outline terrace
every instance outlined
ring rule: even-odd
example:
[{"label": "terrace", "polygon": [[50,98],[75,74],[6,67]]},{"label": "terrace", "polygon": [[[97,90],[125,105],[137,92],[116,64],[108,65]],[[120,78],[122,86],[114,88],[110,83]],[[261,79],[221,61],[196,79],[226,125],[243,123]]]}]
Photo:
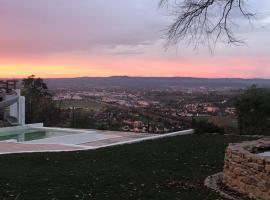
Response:
[{"label": "terrace", "polygon": [[16,89],[16,86],[18,81],[14,80],[9,80],[5,81],[0,81],[0,90],[3,90],[7,92],[11,91]]},{"label": "terrace", "polygon": [[32,125],[18,126],[16,127],[0,128],[0,154],[24,153],[29,152],[58,152],[65,151],[88,150],[93,150],[113,146],[126,144],[135,143],[143,141],[169,137],[180,135],[192,134],[194,130],[189,130],[160,135],[158,134],[148,134],[127,132],[107,131],[76,129],[53,128],[45,127],[41,124],[34,124]]}]

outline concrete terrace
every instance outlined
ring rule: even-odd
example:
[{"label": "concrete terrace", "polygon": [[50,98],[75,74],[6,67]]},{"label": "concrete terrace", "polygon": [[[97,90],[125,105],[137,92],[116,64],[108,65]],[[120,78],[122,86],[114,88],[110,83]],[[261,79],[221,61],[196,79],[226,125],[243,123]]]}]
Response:
[{"label": "concrete terrace", "polygon": [[184,131],[173,133],[160,135],[156,134],[151,134],[128,132],[106,131],[95,131],[97,136],[96,140],[91,139],[88,143],[86,135],[83,135],[83,140],[75,140],[74,136],[78,136],[77,134],[72,136],[67,135],[65,139],[66,143],[57,142],[60,137],[51,138],[47,138],[42,140],[37,140],[20,143],[15,142],[11,141],[6,141],[0,142],[0,154],[24,153],[37,152],[56,152],[67,151],[86,150],[97,149],[117,145],[126,144],[161,138],[165,137],[169,137],[179,135],[190,134],[194,132],[191,130]]},{"label": "concrete terrace", "polygon": [[108,131],[97,131],[98,134],[103,134],[109,136],[117,136],[115,137],[109,138],[104,140],[100,140],[87,143],[83,143],[82,145],[88,146],[97,147],[114,144],[117,143],[127,142],[132,141],[136,139],[143,139],[148,137],[157,136],[159,135],[148,134],[142,133],[126,132]]}]

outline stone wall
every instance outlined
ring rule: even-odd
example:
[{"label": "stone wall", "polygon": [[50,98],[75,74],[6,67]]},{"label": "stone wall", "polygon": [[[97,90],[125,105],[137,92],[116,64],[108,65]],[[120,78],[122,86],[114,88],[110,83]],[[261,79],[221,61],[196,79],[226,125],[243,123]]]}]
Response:
[{"label": "stone wall", "polygon": [[265,138],[259,140],[250,142],[246,142],[239,144],[230,144],[226,150],[224,170],[223,177],[223,183],[227,186],[233,190],[243,194],[247,195],[251,198],[266,200],[270,200],[270,157],[265,157],[257,155],[256,153],[259,150],[270,148],[270,138]]}]

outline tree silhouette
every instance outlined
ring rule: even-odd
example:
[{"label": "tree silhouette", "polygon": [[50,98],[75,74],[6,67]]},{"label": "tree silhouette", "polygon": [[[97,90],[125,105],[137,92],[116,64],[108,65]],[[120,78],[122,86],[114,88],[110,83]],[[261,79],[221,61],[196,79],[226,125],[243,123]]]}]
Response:
[{"label": "tree silhouette", "polygon": [[258,135],[262,134],[269,135],[270,121],[270,89],[266,88],[257,88],[256,86],[252,86],[247,90],[237,99],[236,104],[237,114],[238,116],[239,130],[241,134],[258,134]]},{"label": "tree silhouette", "polygon": [[169,44],[175,44],[183,40],[188,41],[188,44],[192,44],[196,47],[201,44],[207,43],[211,46],[219,40],[224,41],[230,44],[239,44],[244,42],[235,36],[233,29],[234,25],[235,25],[234,20],[238,19],[242,17],[250,19],[254,14],[246,10],[246,5],[245,4],[247,0],[161,0],[160,3],[161,7],[167,6],[171,15],[175,17],[175,21],[168,27],[167,35]]},{"label": "tree silhouette", "polygon": [[35,123],[44,122],[45,125],[50,125],[54,123],[56,123],[59,118],[59,110],[57,109],[56,108],[54,103],[52,99],[52,95],[48,89],[48,88],[45,82],[41,78],[37,78],[33,75],[22,80],[22,93],[26,98],[26,122],[29,123]]}]

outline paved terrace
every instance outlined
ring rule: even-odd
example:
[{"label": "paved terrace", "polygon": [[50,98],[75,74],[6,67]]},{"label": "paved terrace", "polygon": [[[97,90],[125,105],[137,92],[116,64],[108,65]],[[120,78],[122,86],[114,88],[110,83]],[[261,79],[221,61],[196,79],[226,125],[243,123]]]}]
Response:
[{"label": "paved terrace", "polygon": [[[100,137],[100,140],[84,143],[77,143],[76,145],[72,144],[44,144],[30,143],[32,142],[26,143],[4,142],[0,142],[0,154],[18,153],[29,152],[47,152],[51,151],[55,152],[60,151],[72,151],[76,150],[95,149],[97,148],[115,144],[119,144],[127,142],[128,143],[137,140],[150,138],[154,136],[161,136],[159,135],[148,134],[140,133],[128,132],[106,131],[96,131],[96,133],[107,137]],[[102,139],[105,138],[107,139]]]},{"label": "paved terrace", "polygon": [[115,132],[109,131],[97,131],[97,134],[102,134],[110,136],[112,135],[118,137],[107,138],[109,139],[95,141],[87,143],[84,143],[81,145],[95,147],[100,147],[113,144],[116,143],[127,142],[138,139],[141,139],[154,136],[158,136],[157,134],[153,135],[155,134],[136,133],[132,132],[121,132],[113,131]]}]

